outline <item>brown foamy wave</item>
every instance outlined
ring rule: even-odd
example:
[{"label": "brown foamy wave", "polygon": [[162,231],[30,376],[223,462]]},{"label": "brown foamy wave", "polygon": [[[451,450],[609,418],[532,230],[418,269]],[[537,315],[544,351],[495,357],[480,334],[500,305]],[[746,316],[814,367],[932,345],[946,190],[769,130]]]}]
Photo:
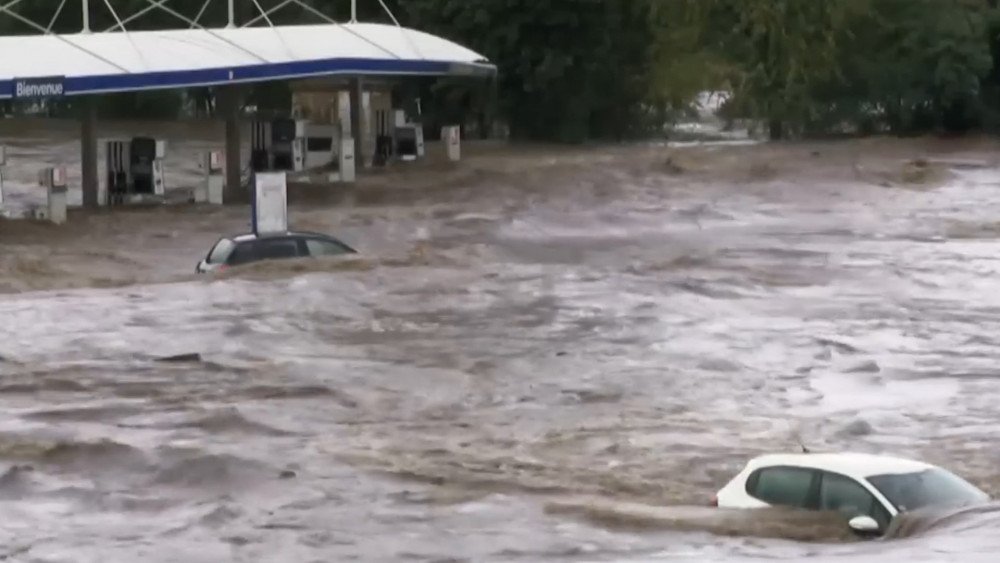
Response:
[{"label": "brown foamy wave", "polygon": [[377,267],[378,262],[368,258],[358,257],[349,258],[310,258],[263,261],[226,269],[213,276],[219,279],[245,279],[255,281],[264,281],[312,273],[355,272],[369,271]]},{"label": "brown foamy wave", "polygon": [[358,401],[344,393],[321,385],[289,385],[285,386],[273,385],[258,385],[241,390],[239,394],[250,399],[267,400],[298,399],[323,398],[328,399],[340,406],[353,409],[358,407]]},{"label": "brown foamy wave", "polygon": [[4,274],[0,281],[0,293],[15,293],[48,288],[54,280],[65,279],[69,274],[55,265],[51,259],[22,255],[18,252],[0,254],[0,269]]},{"label": "brown foamy wave", "polygon": [[41,392],[61,392],[70,393],[85,392],[89,390],[89,387],[77,381],[69,379],[26,376],[13,377],[5,378],[6,382],[0,386],[0,395],[7,394],[33,394]]},{"label": "brown foamy wave", "polygon": [[277,437],[294,435],[294,432],[279,429],[250,419],[243,415],[237,407],[222,407],[186,416],[180,420],[152,422],[126,423],[119,423],[117,427],[131,429],[155,429],[159,430],[192,429],[199,430],[209,434],[227,434],[251,436],[262,436]]},{"label": "brown foamy wave", "polygon": [[679,254],[662,260],[653,262],[632,264],[628,269],[628,273],[639,274],[644,274],[660,272],[677,271],[681,271],[709,266],[711,263],[711,257],[702,254],[691,252]]},{"label": "brown foamy wave", "polygon": [[857,539],[850,531],[844,518],[837,513],[780,509],[736,510],[689,506],[655,506],[640,504],[595,500],[557,501],[547,503],[544,510],[547,514],[579,518],[591,524],[617,531],[663,531],[704,532],[726,536],[783,539],[805,542],[845,542]]},{"label": "brown foamy wave", "polygon": [[96,268],[94,272],[78,271],[69,271],[57,265],[61,262],[60,257],[44,251],[46,255],[38,257],[37,252],[23,250],[16,253],[0,253],[0,270],[3,274],[0,278],[0,293],[18,293],[54,289],[113,288],[129,286],[140,282],[138,278],[119,270],[116,274],[114,268],[101,270]]},{"label": "brown foamy wave", "polygon": [[56,472],[64,471],[82,473],[104,473],[120,470],[132,471],[145,469],[148,461],[142,451],[134,447],[107,439],[90,442],[61,440],[54,441],[35,439],[17,434],[0,434],[0,459],[45,467]]},{"label": "brown foamy wave", "polygon": [[521,456],[497,454],[493,455],[470,446],[464,451],[441,448],[415,452],[391,450],[340,452],[337,457],[347,463],[401,479],[476,491],[513,493],[594,495],[605,497],[636,499],[672,499],[676,502],[684,502],[696,498],[690,484],[644,473],[640,470],[622,465],[580,466],[574,467],[558,461],[547,461]]},{"label": "brown foamy wave", "polygon": [[152,479],[152,484],[191,488],[238,488],[272,478],[278,473],[270,470],[260,464],[237,456],[208,454],[191,456],[175,461],[157,471]]},{"label": "brown foamy wave", "polygon": [[275,436],[288,436],[294,433],[269,426],[265,424],[248,419],[236,407],[226,407],[211,412],[194,420],[180,424],[179,427],[193,428],[212,433],[224,433]]},{"label": "brown foamy wave", "polygon": [[989,529],[996,529],[1000,523],[1000,502],[991,502],[983,505],[946,509],[925,509],[904,513],[894,519],[885,535],[886,538],[897,539],[915,537],[958,526]]},{"label": "brown foamy wave", "polygon": [[86,472],[95,471],[104,472],[118,468],[125,469],[141,469],[147,466],[148,461],[142,451],[131,446],[110,440],[105,439],[94,442],[60,442],[45,449],[39,459],[41,463],[68,470]]},{"label": "brown foamy wave", "polygon": [[27,494],[30,494],[34,487],[34,468],[29,465],[13,465],[6,469],[0,477],[0,498],[6,499],[19,498]]},{"label": "brown foamy wave", "polygon": [[23,418],[53,422],[108,422],[142,413],[145,409],[132,405],[113,405],[107,405],[46,409],[36,410],[25,414]]},{"label": "brown foamy wave", "polygon": [[382,267],[394,268],[424,266],[452,266],[464,264],[463,259],[446,250],[438,249],[425,242],[421,242],[414,245],[407,253],[400,256],[382,256],[375,258],[363,256],[324,258],[307,258],[263,261],[226,269],[214,276],[218,279],[244,279],[254,281],[265,281],[297,276],[302,274],[321,273],[367,272]]}]

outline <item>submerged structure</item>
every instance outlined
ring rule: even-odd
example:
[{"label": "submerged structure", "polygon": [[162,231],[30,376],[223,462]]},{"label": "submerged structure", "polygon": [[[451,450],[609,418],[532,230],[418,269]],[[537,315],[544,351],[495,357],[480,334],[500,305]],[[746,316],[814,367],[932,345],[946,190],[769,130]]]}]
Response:
[{"label": "submerged structure", "polygon": [[[256,0],[246,0],[257,15],[245,23],[236,21],[236,0],[227,0],[229,19],[227,27],[205,28],[200,21],[210,3],[218,0],[206,0],[197,16],[190,18],[171,8],[169,0],[145,0],[148,6],[128,16],[115,11],[112,0],[81,0],[83,29],[77,34],[61,34],[16,12],[18,5],[29,0],[0,0],[0,15],[19,20],[39,34],[0,37],[0,98],[27,101],[82,96],[85,107],[81,121],[82,185],[84,207],[105,204],[115,183],[110,168],[103,195],[98,175],[95,97],[103,94],[213,86],[226,123],[225,180],[227,198],[240,194],[242,169],[240,123],[241,85],[271,81],[320,81],[331,78],[349,87],[338,129],[328,135],[337,146],[352,145],[359,156],[366,145],[361,109],[368,97],[363,86],[365,78],[419,76],[488,76],[496,72],[495,66],[478,53],[443,38],[400,26],[390,12],[393,24],[363,23],[357,21],[357,0],[351,0],[352,21],[338,22],[300,0],[287,0],[266,11]],[[130,32],[129,26],[151,11],[167,12],[185,28]],[[276,11],[295,6],[319,19],[323,23],[279,26],[270,21]],[[301,158],[305,159],[309,151],[302,125],[279,124],[269,128],[270,141],[302,139]],[[154,170],[164,148],[149,140],[131,145],[150,148],[147,152],[118,160],[142,160],[144,169]],[[90,25],[91,3],[107,7],[116,23],[107,29],[93,30]],[[56,21],[66,5],[65,0],[51,21]],[[155,187],[155,179],[145,182]]]}]

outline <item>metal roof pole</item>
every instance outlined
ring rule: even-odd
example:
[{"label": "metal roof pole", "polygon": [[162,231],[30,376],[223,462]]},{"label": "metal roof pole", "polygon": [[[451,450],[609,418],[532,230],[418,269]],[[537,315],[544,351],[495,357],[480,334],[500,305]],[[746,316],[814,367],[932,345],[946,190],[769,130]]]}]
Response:
[{"label": "metal roof pole", "polygon": [[208,7],[212,0],[205,0],[200,10],[195,18],[191,24],[191,29],[193,29],[197,26]]},{"label": "metal roof pole", "polygon": [[273,28],[274,26],[269,17],[268,16],[268,12],[265,12],[263,8],[257,0],[252,0],[253,3],[257,8],[259,12],[266,22],[267,22],[268,26]]},{"label": "metal roof pole", "polygon": [[351,34],[383,51],[392,56],[396,57],[397,59],[402,58],[398,54],[394,53],[385,47],[359,33],[351,28],[345,27],[320,11],[301,0],[294,0],[296,4],[306,10],[331,23],[339,26]]},{"label": "metal roof pole", "polygon": [[350,78],[349,85],[350,127],[354,142],[355,153],[354,158],[358,171],[362,169],[367,161],[363,152],[365,144],[364,142],[363,119],[362,115],[364,91],[363,82],[361,76],[355,76]]},{"label": "metal roof pole", "polygon": [[378,0],[382,7],[389,16],[393,22],[397,27],[401,27],[399,22],[391,10],[386,4],[383,0]]},{"label": "metal roof pole", "polygon": [[[286,6],[293,3],[295,0],[284,0],[284,1],[251,20],[242,24],[241,28],[251,27],[252,26],[262,19],[264,19],[285,7]],[[274,27],[272,23],[270,27]],[[268,20],[269,24],[270,20]]]},{"label": "metal roof pole", "polygon": [[62,0],[51,20],[46,30],[46,34],[50,34],[55,24],[62,12],[66,4],[66,0]]},{"label": "metal roof pole", "polygon": [[241,123],[240,116],[242,104],[240,86],[229,84],[216,88],[216,107],[224,117],[225,123],[225,174],[223,202],[230,203],[246,201],[248,194],[243,188],[242,179]]},{"label": "metal roof pole", "polygon": [[82,12],[83,26],[82,33],[91,33],[90,22],[90,17],[89,0],[82,0]]},{"label": "metal roof pole", "polygon": [[[121,22],[124,25],[140,17],[151,10],[159,9],[183,21],[188,24],[194,25],[197,29],[201,30],[226,43],[254,57],[263,62],[269,62],[269,61],[252,51],[220,35],[214,30],[206,28],[180,13],[164,5],[170,0],[145,0],[149,5],[145,8],[133,14]],[[109,28],[105,31],[110,32],[119,27],[117,23]]]},{"label": "metal roof pole", "polygon": [[228,0],[228,23],[227,28],[236,28],[235,5],[235,0]]},{"label": "metal roof pole", "polygon": [[357,0],[351,0],[351,23],[358,23],[357,14]]}]

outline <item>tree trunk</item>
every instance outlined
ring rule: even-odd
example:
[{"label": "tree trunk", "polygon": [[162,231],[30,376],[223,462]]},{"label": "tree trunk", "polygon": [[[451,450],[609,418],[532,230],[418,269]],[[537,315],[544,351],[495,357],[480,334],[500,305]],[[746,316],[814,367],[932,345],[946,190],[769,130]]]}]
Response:
[{"label": "tree trunk", "polygon": [[775,141],[782,140],[784,137],[784,129],[783,124],[780,118],[771,118],[769,121],[769,136],[770,140]]}]

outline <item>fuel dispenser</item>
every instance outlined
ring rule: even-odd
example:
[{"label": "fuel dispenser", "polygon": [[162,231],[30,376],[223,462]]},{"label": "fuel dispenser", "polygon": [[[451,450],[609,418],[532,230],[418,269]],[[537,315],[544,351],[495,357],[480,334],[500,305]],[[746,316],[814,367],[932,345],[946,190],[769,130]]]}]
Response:
[{"label": "fuel dispenser", "polygon": [[66,222],[67,216],[67,181],[65,168],[59,167],[54,168],[46,168],[41,170],[39,176],[39,184],[47,190],[47,211],[43,217],[47,217],[48,220],[55,224],[60,225]]},{"label": "fuel dispenser", "polygon": [[308,123],[304,123],[303,129],[304,137],[305,154],[303,169],[315,169],[328,166],[333,163],[336,158],[338,140],[340,136],[340,128],[335,125],[327,125]]},{"label": "fuel dispenser", "polygon": [[303,132],[299,130],[299,123],[293,119],[276,119],[271,124],[271,145],[272,166],[274,171],[298,171],[303,168],[304,158],[302,147]]},{"label": "fuel dispenser", "polygon": [[287,118],[280,118],[268,121],[256,121],[253,125],[251,140],[251,169],[255,172],[279,171],[292,172],[300,171],[305,168],[306,152],[306,121]]},{"label": "fuel dispenser", "polygon": [[203,173],[202,184],[194,189],[194,199],[196,203],[206,203],[215,205],[219,205],[223,204],[224,185],[223,166],[223,152],[217,150],[203,153],[202,158],[201,166]]},{"label": "fuel dispenser", "polygon": [[461,158],[461,126],[453,125],[455,126],[447,126],[443,127],[441,136],[446,148],[446,154],[449,161],[459,161]]},{"label": "fuel dispenser", "polygon": [[425,156],[423,128],[421,123],[407,120],[405,110],[395,110],[394,124],[396,143],[396,153],[402,161],[413,161]]},{"label": "fuel dispenser", "polygon": [[338,166],[341,182],[352,183],[356,181],[355,143],[353,138],[342,136],[340,142],[340,149],[338,153]]},{"label": "fuel dispenser", "polygon": [[270,122],[264,121],[255,121],[252,123],[251,136],[250,169],[254,172],[268,171],[271,167],[270,151],[271,147],[271,126]]},{"label": "fuel dispenser", "polygon": [[107,142],[106,147],[108,204],[119,205],[138,199],[155,196],[163,197],[165,193],[164,166],[163,162],[166,151],[166,142],[146,137],[138,137],[127,141],[116,140]]},{"label": "fuel dispenser", "polygon": [[390,119],[389,110],[378,110],[375,115],[376,121],[376,133],[375,154],[373,160],[374,166],[385,166],[392,159],[394,152],[393,133],[394,135],[394,124]]}]

